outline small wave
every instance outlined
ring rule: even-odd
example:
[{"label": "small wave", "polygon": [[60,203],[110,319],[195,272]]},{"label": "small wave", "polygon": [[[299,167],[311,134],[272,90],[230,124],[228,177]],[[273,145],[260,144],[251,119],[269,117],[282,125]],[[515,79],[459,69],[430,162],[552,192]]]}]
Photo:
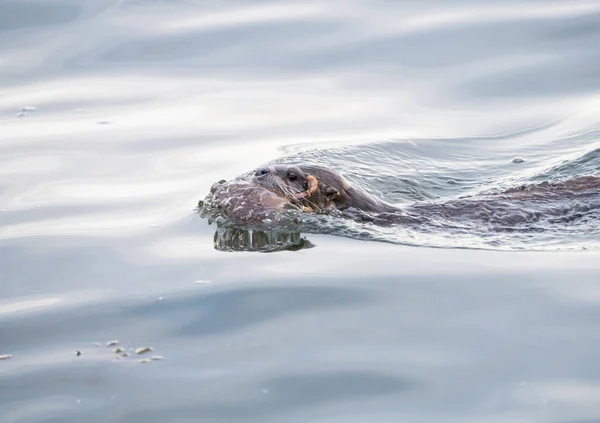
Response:
[{"label": "small wave", "polygon": [[600,148],[595,149],[572,159],[563,159],[560,163],[553,166],[546,171],[541,172],[533,177],[532,176],[532,181],[550,181],[575,177],[582,175],[587,175],[600,176]]}]

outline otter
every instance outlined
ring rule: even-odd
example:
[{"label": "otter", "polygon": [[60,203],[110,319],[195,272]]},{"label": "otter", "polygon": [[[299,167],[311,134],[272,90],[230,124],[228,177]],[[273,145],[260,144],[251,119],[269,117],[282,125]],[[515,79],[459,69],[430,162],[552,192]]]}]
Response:
[{"label": "otter", "polygon": [[332,214],[380,224],[457,222],[462,225],[466,223],[481,223],[499,230],[527,226],[542,220],[552,223],[573,221],[585,216],[590,217],[589,211],[600,212],[600,178],[595,176],[581,176],[561,181],[532,184],[497,192],[490,192],[433,202],[419,202],[399,207],[388,203],[358,186],[352,184],[340,174],[324,166],[313,164],[274,164],[256,169],[251,176],[228,182],[223,181],[211,190],[215,203],[229,217],[239,222],[254,223],[278,221],[288,211]]}]

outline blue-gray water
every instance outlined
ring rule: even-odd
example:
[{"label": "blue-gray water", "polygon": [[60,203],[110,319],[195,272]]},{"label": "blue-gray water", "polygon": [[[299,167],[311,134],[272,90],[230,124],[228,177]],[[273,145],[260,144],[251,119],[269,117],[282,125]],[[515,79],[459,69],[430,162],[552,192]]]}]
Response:
[{"label": "blue-gray water", "polygon": [[[214,229],[193,210],[215,180],[229,179],[271,160],[319,159],[395,203],[434,199],[561,176],[598,173],[600,140],[600,1],[455,1],[451,2],[331,1],[232,2],[104,0],[0,0],[0,355],[13,355],[0,361],[0,422],[456,422],[460,421],[588,423],[600,420],[600,258],[597,220],[541,236],[510,234],[491,241],[482,233],[382,231],[340,224],[340,234],[303,234],[314,248],[272,253],[219,251],[213,243]],[[110,340],[117,340],[132,356],[118,359]],[[521,252],[478,251],[492,245]],[[147,346],[154,351],[138,357],[131,349]],[[140,363],[152,354],[164,359]]]}]

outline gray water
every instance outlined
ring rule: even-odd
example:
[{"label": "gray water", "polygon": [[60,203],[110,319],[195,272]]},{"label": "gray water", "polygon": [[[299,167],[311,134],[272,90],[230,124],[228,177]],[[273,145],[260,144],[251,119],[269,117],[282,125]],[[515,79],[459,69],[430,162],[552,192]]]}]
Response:
[{"label": "gray water", "polygon": [[[215,228],[193,210],[215,180],[230,179],[269,161],[318,159],[395,204],[446,198],[524,182],[598,173],[600,84],[600,1],[271,2],[0,0],[0,353],[13,356],[0,361],[0,422],[341,422],[591,422],[600,420],[600,260],[597,222],[536,237],[507,235],[491,243],[480,233],[382,231],[342,223],[336,230],[286,235],[305,248],[274,253],[226,252],[214,241]],[[154,350],[141,356],[129,349],[149,346]],[[131,354],[126,358],[112,351],[119,345]],[[517,251],[479,251],[490,246]],[[140,361],[158,355],[162,360]]]}]

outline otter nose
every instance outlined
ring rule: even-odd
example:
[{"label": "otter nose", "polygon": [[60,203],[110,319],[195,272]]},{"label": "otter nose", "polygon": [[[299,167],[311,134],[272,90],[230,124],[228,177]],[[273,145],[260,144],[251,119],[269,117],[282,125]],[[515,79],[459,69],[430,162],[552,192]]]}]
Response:
[{"label": "otter nose", "polygon": [[261,176],[269,173],[270,172],[269,168],[265,167],[256,169],[255,176]]}]

